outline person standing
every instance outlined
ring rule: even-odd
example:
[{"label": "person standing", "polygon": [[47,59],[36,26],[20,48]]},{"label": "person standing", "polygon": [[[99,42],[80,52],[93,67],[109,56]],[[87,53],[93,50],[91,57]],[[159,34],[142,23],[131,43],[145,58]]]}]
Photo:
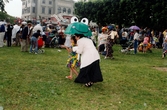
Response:
[{"label": "person standing", "polygon": [[65,32],[64,27],[62,27],[59,31],[58,29],[59,42],[59,46],[62,47],[63,47],[63,46],[65,42],[65,37],[64,30]]},{"label": "person standing", "polygon": [[92,28],[92,34],[91,38],[95,45],[96,47],[97,41],[97,34],[98,36],[96,29],[94,28]]},{"label": "person standing", "polygon": [[162,54],[162,58],[164,58],[166,56],[167,50],[167,39],[166,37],[162,45],[163,49],[161,50],[163,50]]},{"label": "person standing", "polygon": [[81,62],[79,75],[77,77],[74,82],[78,83],[82,83],[85,84],[86,87],[89,87],[93,85],[93,83],[100,82],[104,81],[103,80],[103,79],[99,63],[100,61],[100,57],[98,52],[91,39],[84,37],[84,35],[82,34],[75,34],[75,37],[77,41],[77,47],[73,47],[73,51],[74,51],[79,54],[81,55]]},{"label": "person standing", "polygon": [[30,31],[31,23],[30,22],[26,25],[28,26],[25,26],[22,32],[21,41],[21,51],[24,52],[28,52],[29,41],[29,37],[28,36]]},{"label": "person standing", "polygon": [[107,27],[102,27],[102,32],[103,33],[99,34],[98,39],[98,52],[102,54],[106,51],[106,44],[108,35],[107,32]]},{"label": "person standing", "polygon": [[21,24],[23,25],[19,26],[19,29],[16,34],[16,39],[14,40],[13,38],[13,41],[15,41],[15,45],[17,46],[21,46],[21,41],[20,41],[22,34],[22,32],[25,26],[25,24]]},{"label": "person standing", "polygon": [[114,59],[113,54],[114,51],[113,50],[114,41],[116,34],[113,29],[113,27],[109,27],[108,30],[109,28],[109,34],[107,39],[106,48],[106,54],[105,59],[109,58]]},{"label": "person standing", "polygon": [[134,54],[137,54],[138,43],[139,33],[138,35],[138,30],[134,30]]},{"label": "person standing", "polygon": [[9,24],[7,24],[7,33],[6,31],[7,39],[7,46],[10,47],[11,47],[12,41],[11,43],[12,39],[12,34],[13,24],[12,26],[9,22]]},{"label": "person standing", "polygon": [[[12,32],[12,44],[16,45],[17,47],[18,43],[17,41],[18,37],[17,39],[18,35],[17,33],[19,33],[20,28],[19,24],[20,26],[19,22],[17,25],[16,23],[13,27]],[[19,42],[19,44],[20,44],[20,43]]]},{"label": "person standing", "polygon": [[0,47],[3,47],[4,46],[4,42],[2,41],[4,41],[5,31],[5,26],[3,21],[1,19],[0,24]]}]

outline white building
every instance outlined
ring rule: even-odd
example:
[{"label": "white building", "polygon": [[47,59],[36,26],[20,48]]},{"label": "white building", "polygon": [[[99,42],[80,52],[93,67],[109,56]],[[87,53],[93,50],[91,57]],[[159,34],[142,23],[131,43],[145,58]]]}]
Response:
[{"label": "white building", "polygon": [[74,1],[72,0],[21,0],[22,2],[22,19],[29,20],[33,20],[33,19],[37,20],[41,18],[42,19],[47,19],[51,17],[51,15],[63,13],[69,15],[67,14],[72,15],[74,10],[73,5],[74,7]]}]

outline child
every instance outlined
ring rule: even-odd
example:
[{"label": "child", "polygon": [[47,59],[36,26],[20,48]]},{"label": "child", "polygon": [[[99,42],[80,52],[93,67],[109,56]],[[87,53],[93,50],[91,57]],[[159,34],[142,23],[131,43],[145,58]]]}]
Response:
[{"label": "child", "polygon": [[80,65],[78,59],[78,54],[77,53],[72,51],[72,47],[76,46],[77,40],[76,42],[75,36],[72,36],[71,39],[71,46],[69,49],[68,47],[66,48],[69,53],[69,59],[67,61],[67,67],[70,68],[70,75],[69,76],[65,76],[67,77],[65,78],[72,79],[72,76],[74,72],[78,77],[78,71],[77,73],[76,67],[79,67]]},{"label": "child", "polygon": [[167,51],[167,38],[165,38],[164,43],[162,44],[163,50],[162,57],[163,59],[166,55]]},{"label": "child", "polygon": [[158,41],[159,42],[157,37],[154,35],[153,37],[154,41],[153,39],[153,44],[154,48],[157,48]]},{"label": "child", "polygon": [[146,53],[148,44],[149,42],[149,37],[145,36],[144,38],[143,45],[143,53]]}]

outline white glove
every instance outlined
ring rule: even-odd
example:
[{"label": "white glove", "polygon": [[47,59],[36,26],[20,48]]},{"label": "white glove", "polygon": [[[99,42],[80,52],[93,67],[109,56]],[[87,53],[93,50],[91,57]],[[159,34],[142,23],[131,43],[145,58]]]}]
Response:
[{"label": "white glove", "polygon": [[78,48],[77,46],[76,46],[71,49],[75,52],[76,52]]},{"label": "white glove", "polygon": [[78,54],[77,59],[79,62],[80,60],[80,54]]}]

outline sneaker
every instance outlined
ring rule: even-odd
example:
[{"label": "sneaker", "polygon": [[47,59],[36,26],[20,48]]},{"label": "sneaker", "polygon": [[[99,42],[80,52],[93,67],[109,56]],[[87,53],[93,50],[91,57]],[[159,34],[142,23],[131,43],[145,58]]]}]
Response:
[{"label": "sneaker", "polygon": [[36,51],[35,54],[37,54]]},{"label": "sneaker", "polygon": [[104,59],[108,59],[110,57],[106,57],[105,55]]},{"label": "sneaker", "polygon": [[164,56],[166,55],[162,54],[162,58],[166,57]]}]

